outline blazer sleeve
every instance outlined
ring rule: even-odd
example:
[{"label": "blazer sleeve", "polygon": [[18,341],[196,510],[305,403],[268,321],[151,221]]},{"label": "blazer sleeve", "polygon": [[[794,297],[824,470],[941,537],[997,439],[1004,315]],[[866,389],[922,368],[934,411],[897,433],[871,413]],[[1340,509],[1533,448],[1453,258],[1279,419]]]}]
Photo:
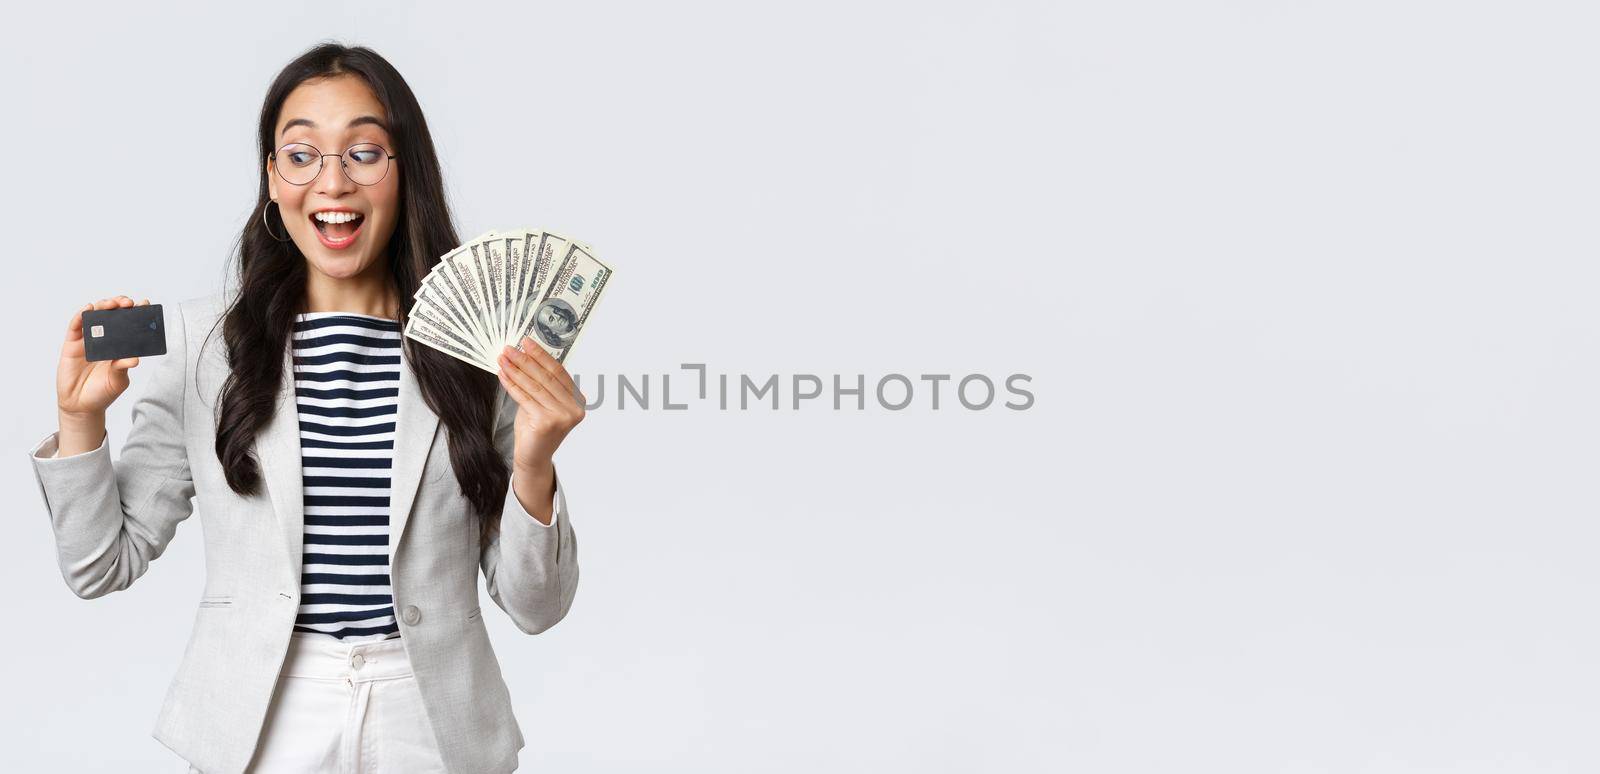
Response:
[{"label": "blazer sleeve", "polygon": [[[178,524],[192,514],[194,489],[184,442],[184,406],[187,341],[181,307],[173,304],[164,308],[169,339],[176,344],[166,355],[149,359],[149,384],[132,408],[132,425],[118,460],[112,460],[108,435],[97,449],[58,458],[58,432],[51,432],[29,452],[30,460],[55,534],[58,561],[63,578],[74,593],[87,600],[126,588],[147,571],[149,563],[161,555],[174,535]],[[143,369],[136,367],[131,373],[135,379]]]},{"label": "blazer sleeve", "polygon": [[[519,629],[528,634],[538,634],[552,627],[566,616],[574,600],[579,578],[576,537],[572,527],[561,482],[557,475],[551,525],[546,526],[533,517],[522,505],[509,481],[497,535],[481,553],[481,567],[486,579],[487,590],[497,605],[509,615]],[[516,404],[502,389],[495,430],[495,444],[502,456],[509,460],[513,454]]]}]

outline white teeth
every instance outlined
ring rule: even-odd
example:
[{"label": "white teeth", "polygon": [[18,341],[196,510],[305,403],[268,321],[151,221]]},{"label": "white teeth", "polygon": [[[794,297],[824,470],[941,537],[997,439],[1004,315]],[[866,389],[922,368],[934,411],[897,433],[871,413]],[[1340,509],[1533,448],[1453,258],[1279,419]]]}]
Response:
[{"label": "white teeth", "polygon": [[327,223],[346,223],[354,220],[359,216],[355,213],[349,212],[335,212],[324,211],[314,213],[313,217],[319,221]]}]

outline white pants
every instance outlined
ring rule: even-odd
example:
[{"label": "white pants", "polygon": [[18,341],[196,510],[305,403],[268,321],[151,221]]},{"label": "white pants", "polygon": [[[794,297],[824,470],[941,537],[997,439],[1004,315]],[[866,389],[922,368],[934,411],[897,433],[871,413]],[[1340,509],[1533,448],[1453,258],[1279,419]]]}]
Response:
[{"label": "white pants", "polygon": [[[330,636],[295,632],[269,709],[259,746],[246,772],[253,774],[446,774],[421,697],[400,638],[344,645]],[[201,774],[198,769],[189,768],[189,774]]]}]

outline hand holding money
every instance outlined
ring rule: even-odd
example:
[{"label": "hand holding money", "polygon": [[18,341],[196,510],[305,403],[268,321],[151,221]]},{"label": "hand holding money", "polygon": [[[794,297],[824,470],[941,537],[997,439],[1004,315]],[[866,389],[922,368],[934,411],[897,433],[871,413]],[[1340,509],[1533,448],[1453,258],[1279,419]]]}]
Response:
[{"label": "hand holding money", "polygon": [[521,505],[542,524],[551,525],[554,484],[553,453],[584,415],[583,400],[562,363],[571,351],[614,272],[596,258],[590,246],[552,232],[524,229],[505,232],[490,231],[445,254],[418,287],[404,333],[407,337],[498,375],[501,385],[516,402],[512,486]]}]

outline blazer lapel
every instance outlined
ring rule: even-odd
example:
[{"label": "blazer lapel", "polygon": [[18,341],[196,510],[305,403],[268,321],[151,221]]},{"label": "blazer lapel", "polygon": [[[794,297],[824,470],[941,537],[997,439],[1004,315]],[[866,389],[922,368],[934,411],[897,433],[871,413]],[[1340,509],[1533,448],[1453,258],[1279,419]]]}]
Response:
[{"label": "blazer lapel", "polygon": [[[276,514],[291,573],[292,588],[299,590],[304,546],[304,491],[302,474],[298,408],[294,386],[292,340],[285,346],[282,376],[273,418],[257,438],[257,450],[268,494]],[[391,471],[389,545],[391,576],[394,572],[395,556],[417,494],[424,468],[437,432],[439,419],[427,405],[402,345],[402,365],[398,387],[396,427]]]},{"label": "blazer lapel", "polygon": [[292,337],[282,354],[283,366],[273,417],[257,438],[258,461],[261,465],[268,493],[277,516],[283,544],[287,551],[287,566],[291,571],[290,582],[295,590],[299,590],[303,542],[303,487],[298,412],[293,374]]},{"label": "blazer lapel", "polygon": [[[407,347],[403,343],[401,376],[398,397],[398,411],[390,493],[391,503],[390,532],[390,571],[392,577],[395,571],[395,558],[413,507],[427,459],[437,434],[439,418],[427,405],[412,369]],[[395,585],[391,577],[391,589]]]}]

